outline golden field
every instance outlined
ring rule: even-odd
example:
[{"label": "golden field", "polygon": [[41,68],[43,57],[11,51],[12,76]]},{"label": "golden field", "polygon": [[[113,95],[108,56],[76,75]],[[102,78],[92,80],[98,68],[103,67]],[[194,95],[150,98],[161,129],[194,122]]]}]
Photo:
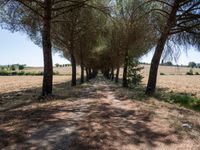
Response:
[{"label": "golden field", "polygon": [[[176,67],[160,66],[159,69],[158,73],[157,84],[158,88],[163,88],[167,90],[168,91],[180,92],[184,93],[188,93],[194,96],[199,97],[200,97],[200,76],[198,75],[186,75],[186,71],[187,73],[190,69],[191,68],[183,67]],[[149,65],[145,65],[143,70],[142,73],[144,77],[143,81],[143,85],[144,83],[146,86],[148,79],[148,75],[150,66]],[[193,70],[194,74],[196,72],[200,73],[200,69],[198,68],[194,68]],[[160,75],[160,73],[164,73],[166,75]]]},{"label": "golden field", "polygon": [[[196,75],[190,76],[185,74],[190,70],[190,68],[184,67],[175,67],[161,66],[159,67],[157,84],[158,88],[163,88],[168,91],[170,91],[188,93],[192,94],[193,96],[200,97],[200,76]],[[42,83],[42,76],[0,76],[0,93],[4,93],[26,89],[27,88],[40,87]],[[54,72],[60,72],[58,73],[62,76],[54,76],[54,84],[70,81],[71,77],[71,67],[61,67],[57,68],[54,68]],[[148,75],[150,66],[148,65],[143,65],[144,69],[141,72],[144,78],[142,82],[144,86],[146,86],[148,79]],[[34,68],[35,67],[31,68],[26,68],[25,71],[30,72],[38,72],[43,70],[44,69],[40,67]],[[81,76],[80,75],[80,67],[77,67],[77,77]],[[199,72],[200,74],[200,69],[195,68],[192,72]],[[120,75],[122,75],[123,70],[121,68]],[[160,73],[164,73],[166,75],[160,75]]]}]

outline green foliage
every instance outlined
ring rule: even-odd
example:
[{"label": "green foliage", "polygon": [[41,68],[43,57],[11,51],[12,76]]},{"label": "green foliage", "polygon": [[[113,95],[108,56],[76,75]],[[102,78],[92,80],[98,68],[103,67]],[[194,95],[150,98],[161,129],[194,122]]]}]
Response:
[{"label": "green foliage", "polygon": [[1,70],[0,72],[0,76],[6,76],[10,75],[10,72],[6,70]]},{"label": "green foliage", "polygon": [[184,93],[180,93],[168,92],[164,91],[161,89],[159,89],[154,96],[156,99],[164,101],[172,104],[176,104],[180,106],[198,111],[200,111],[200,98],[198,98],[191,96],[191,94]]},{"label": "green foliage", "polygon": [[54,65],[57,67],[61,66],[57,63]]},{"label": "green foliage", "polygon": [[186,75],[193,75],[193,70],[191,68],[189,72],[186,72]]},{"label": "green foliage", "polygon": [[189,62],[188,67],[194,68],[195,66],[196,68],[196,63],[194,62]]},{"label": "green foliage", "polygon": [[195,75],[200,75],[199,72],[195,72]]},{"label": "green foliage", "polygon": [[166,74],[161,72],[160,75],[166,75]]},{"label": "green foliage", "polygon": [[15,71],[16,69],[15,65],[11,65],[10,70]]},{"label": "green foliage", "polygon": [[0,70],[4,70],[5,68],[3,65],[0,69]]},{"label": "green foliage", "polygon": [[191,96],[184,94],[174,94],[172,95],[171,95],[168,101],[171,103],[173,103],[178,104],[187,108],[189,108],[200,111],[200,99],[191,97]]},{"label": "green foliage", "polygon": [[173,66],[173,63],[171,61],[169,61],[163,64],[166,66]]},{"label": "green foliage", "polygon": [[137,66],[139,65],[139,62],[136,60],[130,59],[129,57],[128,63],[127,78],[128,86],[131,87],[131,88],[136,86],[140,84],[143,78],[141,74],[138,73],[144,68],[142,67]]},{"label": "green foliage", "polygon": [[25,67],[25,65],[19,65],[18,68],[19,70],[23,70]]},{"label": "green foliage", "polygon": [[[16,75],[20,76],[24,75],[25,76],[42,76],[43,74],[43,72],[26,72],[22,71],[16,72],[18,71],[13,71],[1,70],[0,72],[0,76],[12,76]],[[53,75],[59,75],[59,72],[53,72]]]}]

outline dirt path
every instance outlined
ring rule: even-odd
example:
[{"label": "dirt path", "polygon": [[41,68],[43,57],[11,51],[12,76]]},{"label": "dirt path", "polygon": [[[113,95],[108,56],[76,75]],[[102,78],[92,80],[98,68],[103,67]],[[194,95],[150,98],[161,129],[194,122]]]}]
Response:
[{"label": "dirt path", "polygon": [[198,133],[196,129],[197,128],[187,129],[182,128],[180,122],[176,123],[177,119],[180,114],[179,110],[168,105],[164,107],[164,104],[159,102],[144,102],[131,99],[125,97],[127,91],[109,82],[99,78],[86,85],[83,85],[84,88],[78,87],[81,89],[75,92],[75,98],[72,97],[67,99],[62,100],[62,104],[58,105],[53,113],[48,115],[54,116],[53,120],[60,120],[53,123],[44,125],[32,133],[30,137],[27,140],[20,144],[16,144],[5,148],[7,150],[17,150],[15,149],[24,150],[69,150],[67,149],[78,150],[103,149],[107,150],[109,149],[124,150],[145,149],[143,150],[160,149],[162,150],[167,149],[192,149],[196,150],[200,149],[200,142],[197,136],[192,136],[187,132],[193,132]]}]

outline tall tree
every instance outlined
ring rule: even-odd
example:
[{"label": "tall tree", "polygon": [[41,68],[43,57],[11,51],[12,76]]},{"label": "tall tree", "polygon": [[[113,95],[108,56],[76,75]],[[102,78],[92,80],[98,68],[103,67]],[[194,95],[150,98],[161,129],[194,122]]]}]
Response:
[{"label": "tall tree", "polygon": [[[200,30],[199,25],[200,27],[200,17],[199,13],[200,9],[200,2],[198,1],[182,0],[173,0],[169,1],[159,0],[160,1],[156,0],[154,1],[162,4],[160,5],[156,5],[159,7],[157,8],[152,9],[160,12],[159,13],[163,16],[164,16],[163,23],[161,23],[160,37],[157,43],[157,45],[151,63],[148,82],[146,90],[146,94],[150,95],[154,94],[156,86],[157,76],[158,67],[160,62],[161,56],[165,47],[166,42],[172,38],[179,38],[179,43],[191,43],[195,44],[196,40],[192,41],[187,37],[191,37],[195,38],[199,37]],[[180,35],[181,33],[181,36],[177,36]]]},{"label": "tall tree", "polygon": [[[10,1],[12,0],[7,0],[3,3],[5,7],[3,16],[5,13],[8,17],[9,15],[11,21],[6,22],[9,23],[13,26],[16,23],[23,26],[24,22],[23,23],[24,18],[29,17],[29,18],[32,16],[27,16],[27,14],[31,14],[30,11],[39,17],[39,21],[41,22],[41,26],[38,28],[41,33],[42,40],[41,41],[43,49],[44,67],[43,85],[42,90],[42,94],[43,96],[47,96],[52,94],[52,82],[53,78],[52,53],[51,32],[51,28],[52,24],[57,22],[58,20],[57,19],[59,16],[69,12],[72,10],[80,8],[84,6],[90,0],[76,0],[72,1],[60,0],[34,0],[30,2],[31,1],[18,0]],[[32,25],[34,24],[27,23],[30,25],[30,29],[32,30]],[[9,20],[6,18],[5,16],[5,20]]]}]

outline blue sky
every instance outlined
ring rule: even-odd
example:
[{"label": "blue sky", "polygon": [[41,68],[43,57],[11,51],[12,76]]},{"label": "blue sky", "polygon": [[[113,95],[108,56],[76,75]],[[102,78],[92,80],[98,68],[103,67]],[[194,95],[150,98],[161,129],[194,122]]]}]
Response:
[{"label": "blue sky", "polygon": [[[42,49],[33,43],[25,34],[17,32],[13,33],[7,30],[4,30],[0,29],[0,54],[0,65],[15,64],[17,63],[22,64],[26,64],[29,66],[43,66],[43,60]],[[58,54],[53,54],[53,61],[54,65],[55,63],[66,64],[70,62],[59,56],[60,54],[56,53]]]},{"label": "blue sky", "polygon": [[[22,64],[26,64],[29,66],[43,66],[43,60],[42,49],[33,43],[32,42],[25,34],[21,33],[12,33],[6,30],[4,30],[0,29],[0,42],[1,40],[0,49],[0,65],[15,64],[17,63]],[[200,52],[195,51],[194,48],[190,48],[187,55],[185,52],[182,52],[181,56],[179,57],[178,64],[182,64],[187,65],[189,61],[194,61],[198,63],[200,63]],[[53,54],[53,63],[56,63],[65,64],[70,62],[61,57],[56,53],[57,54]],[[153,54],[153,52],[151,52],[140,59],[143,62],[150,62]]]}]

